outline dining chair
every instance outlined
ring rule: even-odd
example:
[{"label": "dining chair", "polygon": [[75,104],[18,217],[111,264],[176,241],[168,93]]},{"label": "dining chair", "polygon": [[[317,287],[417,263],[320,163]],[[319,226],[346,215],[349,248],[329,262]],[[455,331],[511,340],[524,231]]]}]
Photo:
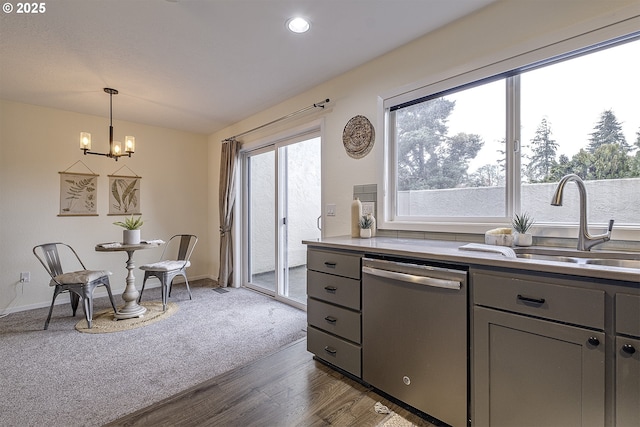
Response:
[{"label": "dining chair", "polygon": [[48,316],[43,329],[47,330],[50,322],[55,301],[58,295],[69,291],[73,316],[75,316],[80,299],[82,299],[84,312],[88,327],[92,329],[93,307],[93,291],[98,286],[105,286],[115,314],[117,310],[109,281],[110,271],[102,270],[87,270],[84,264],[76,252],[70,245],[58,242],[38,245],[33,248],[33,252],[51,278],[49,285],[55,288]]},{"label": "dining chair", "polygon": [[142,288],[138,300],[140,302],[148,277],[155,277],[159,279],[161,283],[161,290],[163,309],[165,312],[167,303],[167,298],[171,296],[172,282],[178,275],[183,276],[190,299],[192,299],[192,295],[189,285],[186,273],[186,269],[191,265],[190,258],[194,248],[198,240],[197,236],[189,234],[179,234],[171,237],[164,249],[161,257],[158,262],[143,265],[139,268],[145,272]]}]

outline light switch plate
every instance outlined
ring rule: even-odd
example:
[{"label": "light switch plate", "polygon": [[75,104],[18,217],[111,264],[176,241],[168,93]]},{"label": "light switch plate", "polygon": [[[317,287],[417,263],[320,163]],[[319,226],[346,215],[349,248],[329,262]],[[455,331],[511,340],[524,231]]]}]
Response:
[{"label": "light switch plate", "polygon": [[336,214],[336,205],[334,204],[327,204],[326,209],[326,215],[329,216],[335,216]]}]

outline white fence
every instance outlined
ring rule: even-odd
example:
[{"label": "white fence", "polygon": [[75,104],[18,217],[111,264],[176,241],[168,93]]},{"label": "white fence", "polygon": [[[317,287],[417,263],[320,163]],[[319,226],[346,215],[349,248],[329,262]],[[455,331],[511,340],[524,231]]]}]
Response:
[{"label": "white fence", "polygon": [[[398,215],[402,216],[479,217],[504,217],[505,195],[505,187],[478,187],[443,190],[422,190],[398,192]],[[640,224],[640,178],[585,181],[588,203],[588,218],[590,223],[608,223],[609,219],[615,219],[617,224]],[[576,186],[570,183],[564,190],[563,208],[552,206],[550,202],[558,183],[544,184],[523,184],[521,195],[522,211],[530,213],[537,221],[570,222],[577,222],[578,218],[579,194]]]}]

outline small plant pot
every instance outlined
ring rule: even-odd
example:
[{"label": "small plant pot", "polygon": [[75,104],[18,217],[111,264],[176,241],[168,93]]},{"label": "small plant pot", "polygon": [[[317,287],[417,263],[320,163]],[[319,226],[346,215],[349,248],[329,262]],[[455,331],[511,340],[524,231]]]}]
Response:
[{"label": "small plant pot", "polygon": [[363,238],[371,238],[372,234],[372,230],[369,228],[367,229],[360,229],[360,237]]},{"label": "small plant pot", "polygon": [[517,246],[531,246],[533,241],[532,238],[532,234],[524,233],[516,233],[514,237],[514,244]]},{"label": "small plant pot", "polygon": [[133,245],[140,244],[140,229],[133,230],[129,230],[125,229],[124,231],[123,229],[123,242],[125,245],[130,244],[128,245]]}]

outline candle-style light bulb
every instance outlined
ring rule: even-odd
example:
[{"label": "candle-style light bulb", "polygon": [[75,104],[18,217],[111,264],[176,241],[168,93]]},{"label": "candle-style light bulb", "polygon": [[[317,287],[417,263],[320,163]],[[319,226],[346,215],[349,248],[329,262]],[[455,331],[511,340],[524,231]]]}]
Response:
[{"label": "candle-style light bulb", "polygon": [[131,136],[125,136],[125,151],[128,153],[134,153],[135,151],[135,137]]},{"label": "candle-style light bulb", "polygon": [[87,132],[81,132],[80,135],[80,149],[85,150],[90,150],[91,148],[91,134]]}]

